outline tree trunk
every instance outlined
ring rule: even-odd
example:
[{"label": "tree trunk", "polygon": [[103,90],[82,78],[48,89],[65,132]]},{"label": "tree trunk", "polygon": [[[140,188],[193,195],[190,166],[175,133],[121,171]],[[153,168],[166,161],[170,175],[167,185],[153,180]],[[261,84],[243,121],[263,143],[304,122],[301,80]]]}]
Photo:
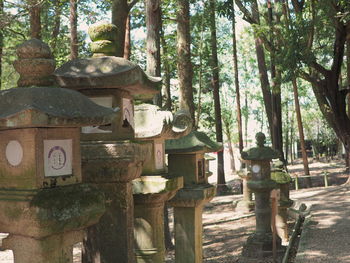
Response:
[{"label": "tree trunk", "polygon": [[235,7],[234,0],[232,2],[232,34],[233,54],[234,74],[235,81],[236,99],[237,122],[238,135],[239,139],[239,148],[240,154],[243,150],[243,142],[242,121],[241,111],[240,98],[240,93],[238,68],[237,49],[236,33],[235,26],[235,10],[234,5]]},{"label": "tree trunk", "polygon": [[191,42],[190,29],[190,19],[189,4],[189,0],[178,0],[177,27],[177,49],[178,59],[177,63],[179,79],[179,93],[180,109],[184,109],[189,111],[194,125],[195,117],[194,113],[195,111],[194,107],[193,90],[192,84],[193,72],[191,60],[191,51],[190,46]]},{"label": "tree trunk", "polygon": [[[146,0],[146,26],[147,30],[146,45],[146,63],[147,61],[146,69],[147,73],[152,76],[159,77],[161,76],[161,69],[160,46],[160,37],[161,17],[160,0]],[[161,107],[162,105],[161,94],[156,94],[153,100],[153,103]]]},{"label": "tree trunk", "polygon": [[[2,88],[2,58],[3,54],[4,38],[3,32],[1,29],[0,31],[0,91]],[[0,0],[0,14],[3,14],[4,6],[4,1],[2,0]]]},{"label": "tree trunk", "polygon": [[61,14],[61,1],[59,0],[55,0],[54,3],[54,25],[51,37],[51,49],[54,54],[55,54],[55,50],[57,45],[57,39],[60,31],[60,27],[61,19],[60,20]]},{"label": "tree trunk", "polygon": [[[272,129],[273,125],[272,110],[272,104],[270,86],[267,70],[264,48],[263,47],[263,42],[256,32],[254,32],[255,42],[256,53],[261,87],[265,108],[266,113],[268,121],[269,128],[271,139],[272,137]],[[257,0],[253,0],[251,9],[253,18],[260,23],[260,16],[258,7]]]},{"label": "tree trunk", "polygon": [[285,136],[285,145],[284,143],[285,151],[285,156],[286,164],[288,164],[289,147],[289,116],[289,104],[288,106],[289,100],[287,100],[286,105],[286,119]]},{"label": "tree trunk", "polygon": [[[310,175],[309,167],[308,165],[308,161],[305,144],[304,137],[303,127],[299,102],[298,93],[297,81],[295,77],[294,76],[292,80],[293,88],[294,98],[297,121],[298,127],[301,150],[303,162],[304,170],[305,175]],[[312,187],[311,177],[307,177],[306,180],[307,187]]]},{"label": "tree trunk", "polygon": [[[270,67],[272,84],[271,88],[272,92],[272,136],[272,146],[275,150],[279,152],[281,161],[284,161],[283,150],[282,126],[281,103],[280,74],[276,69],[276,54],[273,48],[270,52],[270,57],[271,69]],[[270,41],[274,47],[279,44],[275,41],[274,30],[275,30],[273,17],[272,4],[270,0],[267,1],[268,7],[268,21],[270,33]],[[277,18],[277,23],[280,20]]]},{"label": "tree trunk", "polygon": [[131,19],[130,15],[128,15],[126,23],[125,41],[124,50],[124,57],[125,59],[130,60],[131,54]]},{"label": "tree trunk", "polygon": [[[212,82],[214,103],[215,113],[215,118],[216,136],[217,142],[223,142],[222,125],[221,113],[220,96],[219,70],[217,51],[216,21],[215,16],[216,5],[215,0],[209,0],[209,17],[210,21],[211,41],[211,49],[212,53],[211,56],[212,63],[211,68],[212,66]],[[218,154],[217,180],[218,187],[217,190],[219,194],[227,190],[226,182],[225,178],[224,169],[224,151],[220,151]]]},{"label": "tree trunk", "polygon": [[[248,123],[249,117],[249,113],[247,110],[247,113],[245,117],[245,137],[244,135],[245,139],[245,147],[249,146],[248,145]],[[248,93],[246,90],[245,95],[245,108],[248,109]]]},{"label": "tree trunk", "polygon": [[70,59],[72,60],[78,58],[78,44],[77,25],[77,0],[70,0],[70,33],[71,37],[70,44],[70,51],[71,49],[70,55]]},{"label": "tree trunk", "polygon": [[167,43],[166,43],[164,35],[164,32],[161,25],[161,43],[163,58],[163,72],[164,76],[162,94],[163,94],[165,99],[164,108],[169,111],[173,110],[172,109],[171,90],[171,85],[170,81],[171,81],[170,69],[170,65],[168,55]]},{"label": "tree trunk", "polygon": [[125,36],[126,28],[126,23],[129,12],[129,8],[127,0],[113,0],[112,5],[112,24],[116,25],[118,29],[116,35],[116,46],[117,44],[115,56],[119,57],[123,57],[124,55]]},{"label": "tree trunk", "polygon": [[29,9],[30,23],[30,37],[33,38],[41,39],[41,6],[42,4],[40,0],[28,0]]}]

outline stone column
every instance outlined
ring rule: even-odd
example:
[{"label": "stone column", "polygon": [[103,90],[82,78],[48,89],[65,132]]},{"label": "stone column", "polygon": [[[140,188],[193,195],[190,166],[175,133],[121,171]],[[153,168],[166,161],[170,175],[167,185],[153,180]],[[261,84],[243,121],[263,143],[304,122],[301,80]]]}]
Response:
[{"label": "stone column", "polygon": [[279,237],[282,239],[282,244],[287,245],[289,240],[287,218],[288,220],[287,209],[294,203],[289,197],[289,183],[291,182],[291,178],[289,174],[284,170],[284,164],[280,161],[276,161],[278,162],[274,162],[274,168],[271,174],[271,179],[277,183],[280,190],[280,198],[279,202],[278,213],[276,216],[276,226]]},{"label": "stone column", "polygon": [[164,205],[166,201],[172,198],[183,185],[183,178],[179,177],[168,179],[158,176],[142,176],[141,178],[134,180],[134,191],[135,213],[134,231],[135,247],[136,263],[163,263],[165,259],[164,230],[164,224],[163,220],[164,216]]},{"label": "stone column", "polygon": [[236,206],[236,210],[240,211],[244,213],[249,213],[253,211],[254,211],[255,203],[252,199],[252,191],[249,189],[248,184],[251,178],[251,174],[249,171],[243,170],[238,172],[238,174],[241,179],[242,177],[243,191],[243,199],[234,204]]}]

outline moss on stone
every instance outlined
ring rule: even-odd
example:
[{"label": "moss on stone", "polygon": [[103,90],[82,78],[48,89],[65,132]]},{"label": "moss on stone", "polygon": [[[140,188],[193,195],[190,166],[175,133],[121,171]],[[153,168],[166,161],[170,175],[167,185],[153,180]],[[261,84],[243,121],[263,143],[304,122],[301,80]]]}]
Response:
[{"label": "moss on stone", "polygon": [[114,55],[116,51],[116,47],[117,47],[114,43],[108,40],[101,40],[99,41],[98,41],[90,43],[90,48],[93,53],[104,53],[108,55]]},{"label": "moss on stone", "polygon": [[289,174],[283,171],[272,171],[271,174],[271,179],[275,181],[275,182],[279,184],[283,184],[291,182],[292,179]]},{"label": "moss on stone", "polygon": [[49,189],[41,189],[32,200],[29,206],[38,208],[38,213],[37,217],[41,224],[47,227],[50,226],[53,232],[60,232],[66,229],[73,229],[82,227],[95,218],[100,216],[104,211],[104,195],[96,189],[86,184],[80,184],[74,185]]},{"label": "moss on stone", "polygon": [[118,28],[114,25],[107,22],[103,22],[101,23],[97,23],[89,27],[88,32],[89,35],[92,41],[106,40],[115,41],[116,39]]}]

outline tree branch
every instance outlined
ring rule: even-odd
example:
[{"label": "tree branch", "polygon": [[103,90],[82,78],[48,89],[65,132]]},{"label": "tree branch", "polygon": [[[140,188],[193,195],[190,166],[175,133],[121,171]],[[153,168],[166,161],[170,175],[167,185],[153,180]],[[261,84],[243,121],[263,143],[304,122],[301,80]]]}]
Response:
[{"label": "tree branch", "polygon": [[128,4],[128,11],[129,11],[136,5],[139,0],[133,0],[129,3]]},{"label": "tree branch", "polygon": [[235,0],[235,2],[237,6],[243,14],[244,15],[243,19],[247,21],[248,23],[253,24],[258,24],[258,21],[255,20],[252,15],[248,10],[243,4],[241,0]]}]

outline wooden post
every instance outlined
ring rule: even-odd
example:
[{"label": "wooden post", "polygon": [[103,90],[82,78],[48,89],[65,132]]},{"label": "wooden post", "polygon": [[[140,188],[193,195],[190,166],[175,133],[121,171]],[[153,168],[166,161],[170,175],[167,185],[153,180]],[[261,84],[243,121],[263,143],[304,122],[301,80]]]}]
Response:
[{"label": "wooden post", "polygon": [[271,191],[271,202],[272,206],[271,213],[271,219],[272,237],[272,246],[273,258],[273,262],[277,262],[276,241],[277,230],[276,225],[276,218],[278,206],[279,194],[279,190],[275,189]]}]

